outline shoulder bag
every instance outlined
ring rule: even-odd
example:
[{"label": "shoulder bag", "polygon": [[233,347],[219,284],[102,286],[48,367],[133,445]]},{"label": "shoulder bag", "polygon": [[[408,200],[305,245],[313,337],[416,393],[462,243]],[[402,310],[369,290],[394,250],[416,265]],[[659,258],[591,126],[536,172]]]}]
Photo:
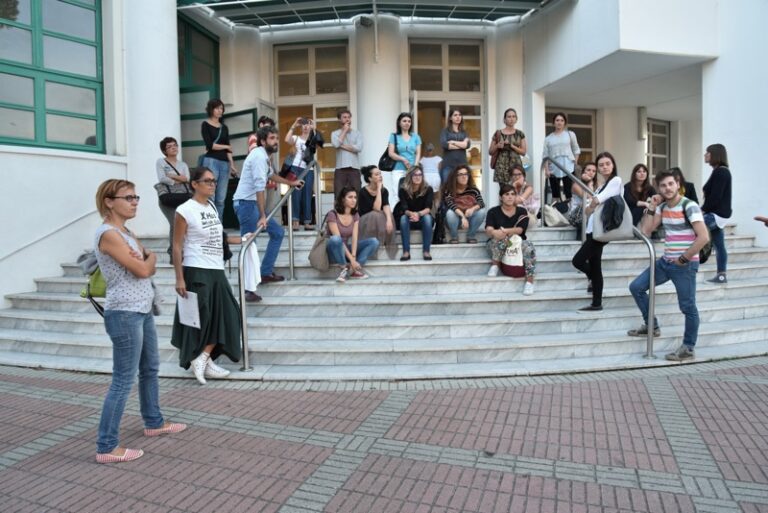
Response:
[{"label": "shoulder bag", "polygon": [[[593,230],[592,235],[594,240],[601,242],[607,242],[634,239],[634,227],[632,221],[632,216],[629,207],[621,195],[617,195],[610,198],[605,202],[598,205],[593,213]],[[615,212],[615,219],[607,218]],[[618,215],[621,215],[620,224],[618,221]]]},{"label": "shoulder bag", "polygon": [[324,221],[321,227],[310,251],[308,257],[309,262],[311,267],[319,271],[324,272],[330,270],[330,264],[327,249],[328,238],[326,227],[326,221]]},{"label": "shoulder bag", "polygon": [[[193,194],[188,183],[173,182],[175,183],[171,185],[160,183],[155,184],[154,187],[157,192],[160,203],[164,206],[174,209],[191,198]],[[177,169],[167,160],[164,161],[175,171],[177,175],[181,176]]]},{"label": "shoulder bag", "polygon": [[[490,165],[490,169],[495,169],[499,150],[498,148],[493,150],[489,149],[489,155],[491,156]],[[499,139],[500,135],[500,130],[497,130],[494,134],[492,138],[492,147],[498,144]]]},{"label": "shoulder bag", "polygon": [[[388,143],[386,148],[384,152],[381,156],[378,163],[378,168],[382,171],[392,171],[396,164],[395,160],[389,155],[388,148]],[[392,133],[395,139],[394,148],[397,154],[397,133]]]}]

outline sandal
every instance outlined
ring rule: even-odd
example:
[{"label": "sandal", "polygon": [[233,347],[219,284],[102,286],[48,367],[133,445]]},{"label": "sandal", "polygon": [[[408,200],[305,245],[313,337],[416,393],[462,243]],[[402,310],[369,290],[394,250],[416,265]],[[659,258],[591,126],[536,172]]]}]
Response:
[{"label": "sandal", "polygon": [[478,240],[473,238],[467,240],[467,243],[472,244],[477,244]]},{"label": "sandal", "polygon": [[307,231],[312,231],[315,229],[313,225],[309,224],[304,224],[304,230]]},{"label": "sandal", "polygon": [[458,244],[459,242],[459,240],[457,239],[450,239],[450,244]]},{"label": "sandal", "polygon": [[299,228],[299,222],[297,221],[293,221],[292,224],[292,229],[294,230],[298,230]]}]

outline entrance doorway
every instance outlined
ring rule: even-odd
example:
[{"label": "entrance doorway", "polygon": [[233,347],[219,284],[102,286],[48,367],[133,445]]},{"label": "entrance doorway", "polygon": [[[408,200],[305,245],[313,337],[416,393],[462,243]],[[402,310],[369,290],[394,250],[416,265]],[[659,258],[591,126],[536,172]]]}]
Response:
[{"label": "entrance doorway", "polygon": [[435,155],[443,156],[443,149],[440,143],[440,133],[447,123],[447,115],[450,110],[457,109],[462,113],[464,120],[464,128],[471,140],[471,144],[467,151],[467,161],[470,167],[475,184],[482,191],[483,179],[483,137],[481,117],[482,108],[479,103],[443,100],[419,99],[418,92],[414,91],[412,95],[412,110],[415,114],[414,129],[420,136],[422,140],[422,154],[424,154],[426,145],[431,142],[435,148]]}]

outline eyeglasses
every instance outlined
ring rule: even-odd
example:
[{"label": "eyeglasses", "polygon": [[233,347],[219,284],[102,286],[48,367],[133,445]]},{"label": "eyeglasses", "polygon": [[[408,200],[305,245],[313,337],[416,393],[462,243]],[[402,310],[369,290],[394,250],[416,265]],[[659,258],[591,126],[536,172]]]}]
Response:
[{"label": "eyeglasses", "polygon": [[202,183],[206,185],[215,185],[217,184],[217,180],[215,179],[204,179],[202,180],[197,180],[198,183]]},{"label": "eyeglasses", "polygon": [[124,196],[110,196],[111,199],[123,199],[129,202],[133,202],[134,201],[139,202],[140,200],[140,196],[136,195],[126,195]]}]

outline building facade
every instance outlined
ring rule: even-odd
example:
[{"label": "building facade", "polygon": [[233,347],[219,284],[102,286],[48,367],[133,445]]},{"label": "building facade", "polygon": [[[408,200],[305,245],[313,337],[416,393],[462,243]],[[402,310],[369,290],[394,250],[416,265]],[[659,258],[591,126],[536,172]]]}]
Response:
[{"label": "building facade", "polygon": [[[182,158],[192,165],[202,149],[199,130],[206,100],[219,96],[225,103],[237,159],[245,158],[247,137],[261,114],[275,118],[283,134],[297,116],[310,116],[329,140],[339,107],[351,109],[354,125],[364,136],[363,163],[377,163],[400,112],[412,112],[423,143],[437,143],[448,109],[461,109],[472,143],[468,158],[485,196],[495,204],[497,189],[489,169],[488,144],[507,107],[516,108],[532,162],[529,179],[540,190],[538,167],[552,112],[565,111],[582,147],[582,161],[605,149],[615,154],[621,175],[626,179],[635,163],[646,163],[654,170],[679,165],[700,190],[709,173],[702,156],[706,145],[719,141],[728,148],[734,179],[734,221],[764,244],[768,237],[751,218],[766,212],[760,202],[768,187],[759,177],[762,131],[756,126],[768,110],[760,97],[768,78],[761,53],[768,43],[760,21],[768,18],[768,3],[761,0],[558,0],[531,4],[531,13],[492,21],[413,17],[389,13],[371,1],[371,11],[346,18],[331,12],[306,23],[255,26],[228,15],[227,5],[209,7],[170,0],[17,0],[0,3],[0,164],[10,180],[3,209],[6,219],[0,261],[2,294],[33,289],[34,277],[59,274],[58,265],[89,247],[98,218],[93,200],[97,184],[111,176],[133,180],[143,201],[133,230],[146,235],[166,234],[166,222],[157,207],[153,187],[159,140],[169,135],[183,142]],[[320,151],[324,191],[330,192],[335,157],[331,148]]]}]

